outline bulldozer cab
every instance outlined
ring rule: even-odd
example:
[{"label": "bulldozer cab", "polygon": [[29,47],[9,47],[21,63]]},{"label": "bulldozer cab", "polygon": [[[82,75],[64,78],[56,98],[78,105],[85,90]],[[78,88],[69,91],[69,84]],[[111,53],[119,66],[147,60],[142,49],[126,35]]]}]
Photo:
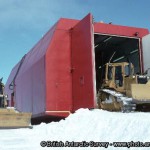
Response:
[{"label": "bulldozer cab", "polygon": [[111,88],[116,90],[120,92],[124,92],[125,90],[124,85],[124,81],[125,77],[132,75],[133,75],[134,71],[133,65],[129,63],[125,62],[120,62],[122,63],[107,63],[106,66],[105,73],[105,77],[103,87]]}]

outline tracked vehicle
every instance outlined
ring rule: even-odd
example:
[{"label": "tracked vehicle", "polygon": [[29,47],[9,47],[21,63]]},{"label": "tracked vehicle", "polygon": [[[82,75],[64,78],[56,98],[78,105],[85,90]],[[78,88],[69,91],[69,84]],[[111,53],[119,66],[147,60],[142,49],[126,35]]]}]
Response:
[{"label": "tracked vehicle", "polygon": [[105,71],[105,74],[103,78],[103,82],[101,87],[98,93],[98,107],[101,109],[112,111],[121,111],[125,112],[138,111],[150,111],[150,83],[149,76],[148,76],[144,74],[142,75],[134,74],[134,66],[130,63],[126,62],[122,62],[120,63],[108,63],[103,66]]}]

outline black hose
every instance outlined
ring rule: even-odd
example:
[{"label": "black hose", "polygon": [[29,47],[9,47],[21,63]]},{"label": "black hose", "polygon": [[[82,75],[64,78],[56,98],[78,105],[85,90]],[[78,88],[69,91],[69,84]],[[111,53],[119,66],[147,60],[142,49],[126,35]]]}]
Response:
[{"label": "black hose", "polygon": [[25,59],[26,55],[26,53],[22,58],[20,62],[19,66],[15,75],[12,81],[9,85],[9,89],[12,90],[14,90],[15,85],[15,81],[18,74]]}]

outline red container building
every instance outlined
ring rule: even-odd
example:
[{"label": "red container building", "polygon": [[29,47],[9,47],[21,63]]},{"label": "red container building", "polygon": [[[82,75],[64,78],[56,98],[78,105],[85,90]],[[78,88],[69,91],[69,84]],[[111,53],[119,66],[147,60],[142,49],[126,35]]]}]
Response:
[{"label": "red container building", "polygon": [[[100,79],[101,73],[100,67],[107,62],[115,51],[117,52],[112,61],[114,62],[123,61],[127,61],[127,57],[134,64],[136,72],[144,72],[142,38],[150,33],[147,29],[131,27],[102,23],[94,23],[91,13],[81,20],[65,19],[60,19],[46,34],[23,58],[12,70],[6,84],[5,90],[8,95],[9,100],[13,99],[16,108],[21,111],[33,113],[33,117],[48,116],[57,116],[64,117],[69,115],[69,113],[81,108],[94,108],[96,105],[96,94],[100,86],[101,78]],[[13,89],[11,88],[13,83]]]}]

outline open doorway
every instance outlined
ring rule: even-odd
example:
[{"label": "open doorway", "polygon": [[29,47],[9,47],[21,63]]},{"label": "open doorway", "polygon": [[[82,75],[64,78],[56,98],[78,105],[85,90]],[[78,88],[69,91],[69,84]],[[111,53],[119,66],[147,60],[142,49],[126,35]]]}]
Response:
[{"label": "open doorway", "polygon": [[[96,86],[97,92],[101,86],[102,82],[104,78],[105,69],[104,65],[110,61],[111,63],[120,62],[129,62],[129,61],[133,64],[135,69],[135,73],[139,73],[141,72],[140,67],[139,43],[139,39],[137,38],[132,38],[116,36],[99,34],[94,34],[94,42],[95,52],[95,56],[96,80]],[[110,60],[111,58],[111,62]]]}]

